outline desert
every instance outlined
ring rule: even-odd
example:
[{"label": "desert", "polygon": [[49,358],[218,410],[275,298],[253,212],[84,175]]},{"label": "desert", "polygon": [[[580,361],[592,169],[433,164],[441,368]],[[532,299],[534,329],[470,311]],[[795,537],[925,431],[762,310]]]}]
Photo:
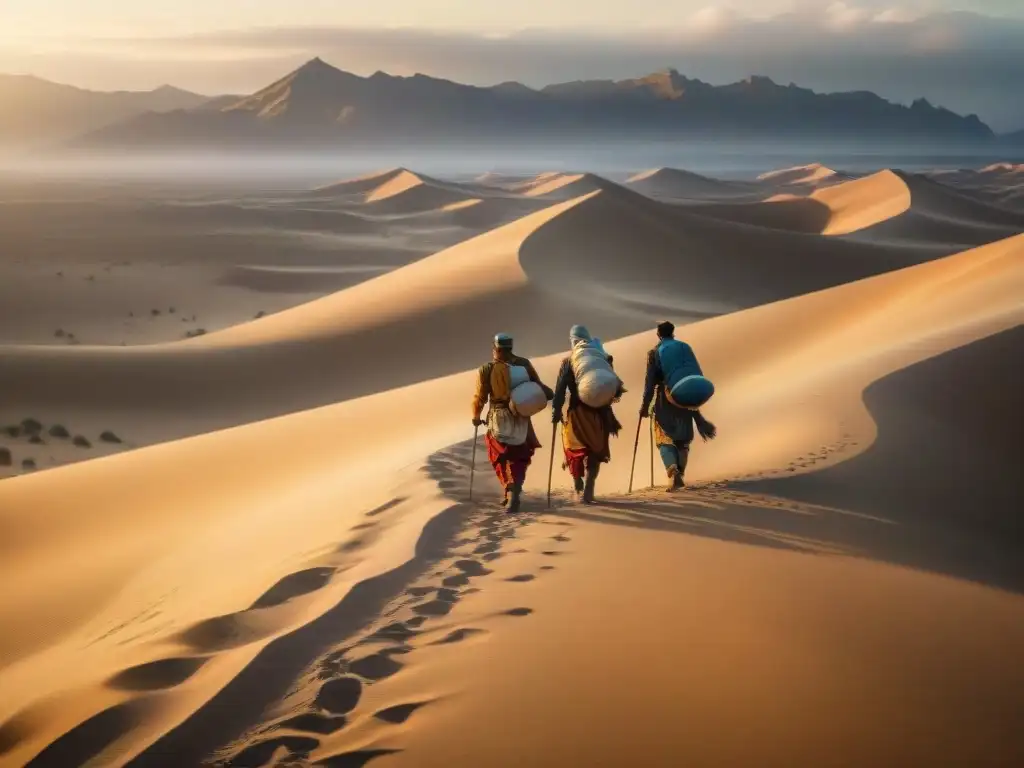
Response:
[{"label": "desert", "polygon": [[[809,155],[798,164],[743,175],[675,166],[589,170],[585,167],[381,168],[328,179],[107,179],[5,172],[0,190],[0,766],[234,768],[496,766],[1024,766],[1024,517],[1020,413],[1024,407],[1024,166],[1007,159],[966,167],[843,166]],[[530,422],[539,441],[513,504],[491,465],[491,425],[472,409],[484,365],[522,355],[541,384],[554,389],[574,343],[598,336],[624,386],[611,407],[621,424],[590,500],[570,476],[563,414],[547,405]],[[666,470],[645,384],[665,325],[694,350],[715,395],[699,408],[716,430],[687,444],[688,464]],[[217,113],[173,92],[173,112],[146,111],[112,127],[86,126],[95,141],[138,130],[280,118],[338,72],[319,59]],[[631,87],[682,88],[676,71]],[[950,132],[976,130],[934,109]]]}]

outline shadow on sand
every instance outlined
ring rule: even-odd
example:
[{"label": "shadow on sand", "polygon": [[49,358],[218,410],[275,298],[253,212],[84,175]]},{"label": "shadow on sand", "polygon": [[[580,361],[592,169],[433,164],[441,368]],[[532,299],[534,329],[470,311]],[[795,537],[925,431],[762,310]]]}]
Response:
[{"label": "shadow on sand", "polygon": [[[1018,327],[909,367],[875,383],[864,392],[865,403],[878,424],[878,438],[865,453],[825,470],[787,478],[691,489],[672,495],[652,489],[626,499],[610,499],[590,508],[567,506],[558,511],[567,517],[618,525],[683,533],[751,545],[784,548],[813,554],[863,557],[956,577],[1011,591],[1024,592],[1024,447],[1021,426],[1024,409],[1024,367],[1019,360],[1024,344],[1024,327]],[[969,395],[983,381],[984,399],[974,399]]]}]

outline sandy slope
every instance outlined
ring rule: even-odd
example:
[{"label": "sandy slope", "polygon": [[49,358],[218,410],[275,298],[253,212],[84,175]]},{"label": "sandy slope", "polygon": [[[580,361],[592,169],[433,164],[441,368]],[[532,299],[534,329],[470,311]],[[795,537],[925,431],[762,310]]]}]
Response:
[{"label": "sandy slope", "polygon": [[647,198],[617,185],[560,203],[352,288],[255,321],[176,344],[125,348],[77,347],[73,349],[6,347],[0,387],[15,394],[0,408],[0,420],[15,424],[28,417],[98,434],[111,428],[134,446],[181,437],[354,397],[463,370],[477,364],[491,334],[465,318],[492,315],[534,355],[562,349],[567,328],[600,305],[603,311],[595,332],[609,339],[647,329],[657,315],[670,315],[684,321],[721,314],[902,267],[948,252],[841,242],[724,222]]},{"label": "sandy slope", "polygon": [[[234,325],[330,293],[551,205],[598,191],[622,195],[623,188],[591,174],[545,174],[507,189],[442,181],[400,168],[307,193],[246,198],[233,191],[198,199],[175,199],[185,193],[171,185],[134,199],[135,188],[105,190],[93,200],[78,199],[74,190],[16,190],[0,207],[0,226],[10,244],[0,264],[0,343],[133,345],[174,340]],[[982,244],[1020,231],[1021,216],[914,177],[886,172],[798,197],[776,195],[766,202],[714,203],[744,187],[669,168],[635,176],[632,187],[672,187],[670,199],[702,203],[690,212],[722,220],[803,233],[856,234],[885,242],[928,243],[939,249]]]},{"label": "sandy slope", "polygon": [[[445,616],[411,628],[396,669],[364,690],[349,718],[350,727],[318,738],[312,757],[329,766],[375,752],[386,753],[372,763],[379,766],[511,765],[652,765],[794,766],[1013,765],[1024,753],[1012,712],[1021,705],[1021,673],[1012,660],[1024,635],[1024,606],[1020,597],[946,578],[835,554],[836,543],[805,538],[757,537],[764,522],[711,496],[672,504],[649,501],[600,509],[591,520],[579,521],[573,513],[498,532],[501,558],[486,565],[491,572],[468,582],[482,592],[460,598]],[[487,545],[495,530],[484,525],[471,533],[462,558]],[[417,617],[414,595],[392,619]],[[369,650],[346,644],[353,662]],[[442,561],[442,578],[460,570]],[[291,715],[300,710],[301,697],[293,696]],[[261,744],[277,747],[270,733]]]},{"label": "sandy slope", "polygon": [[[380,574],[406,561],[423,522],[449,504],[439,493],[460,490],[458,463],[435,454],[464,438],[470,374],[462,373],[424,384],[0,484],[3,545],[0,614],[16,631],[4,634],[1,677],[6,762],[15,765],[94,712],[115,710],[53,746],[39,765],[60,764],[107,747],[100,764],[122,764],[111,756],[134,754],[195,710],[197,734],[174,750],[206,746],[213,709],[201,709],[213,694],[251,696],[252,679],[241,670],[281,646],[266,643],[327,615],[356,581]],[[686,330],[720,389],[709,415],[722,428],[722,440],[695,450],[692,480],[804,471],[850,458],[871,445],[876,427],[859,398],[866,384],[917,361],[1024,321],[1022,237],[956,256],[696,324]],[[942,597],[944,587],[902,580],[874,567],[799,561],[789,565],[737,548],[707,556],[739,584],[764,583],[784,594],[789,583],[819,583],[821,592],[792,596],[788,626],[798,626],[800,610],[816,614],[832,583],[850,592],[843,604],[895,588]],[[640,581],[650,599],[637,602],[628,581],[618,580],[634,604],[619,645],[638,641],[664,603],[648,580],[676,584],[685,576],[666,567]],[[526,637],[559,637],[558,625],[591,626],[590,598],[570,607],[565,592],[552,592]],[[1011,633],[980,647],[979,657],[1007,653],[1020,619],[1006,596],[979,603],[954,585],[980,623],[1002,620]],[[524,743],[524,755],[546,753],[590,719],[562,706],[543,710],[547,725]],[[636,406],[643,354],[651,339],[645,334],[609,344],[631,389],[620,409],[628,425]],[[755,592],[727,602],[728,590],[708,605],[720,605],[718,632],[763,620]],[[485,707],[471,708],[483,679],[449,704],[462,731],[485,732],[497,725]],[[281,643],[296,645],[300,666],[328,652],[324,637],[301,631]],[[622,490],[628,477],[626,438],[602,478],[605,491]],[[513,703],[555,676],[528,677],[524,665],[517,694],[501,683],[489,690]],[[958,642],[938,627],[949,644],[916,672],[931,680]],[[856,612],[862,626],[888,626],[888,608],[865,606]],[[578,578],[592,579],[605,561],[601,544],[594,544]],[[693,705],[722,694],[722,712],[744,689],[730,687],[726,695],[707,682]],[[670,544],[638,541],[644,557],[668,564]],[[551,664],[566,646],[537,644],[537,663]],[[434,691],[449,674],[424,664],[423,685]],[[773,677],[746,677],[758,696],[772,697]],[[870,685],[859,688],[862,718],[879,695]],[[703,665],[708,674],[736,658],[714,655]],[[957,711],[963,688],[935,698]],[[865,664],[887,648],[868,643],[859,650]],[[610,731],[592,749],[624,749]],[[794,653],[784,626],[769,642]],[[681,649],[673,643],[649,652],[673,660]],[[823,696],[846,697],[854,678]],[[537,362],[549,379],[558,355]],[[644,721],[665,739],[667,721]],[[534,470],[528,487],[536,492],[544,474]],[[353,744],[342,730],[331,750]],[[390,499],[393,503],[378,515],[362,516]],[[603,656],[599,646],[574,666]],[[458,741],[469,754],[483,741]],[[844,743],[843,730],[831,732],[829,743]],[[701,647],[722,649],[710,634]],[[344,612],[327,622],[343,629]],[[442,739],[450,726],[423,737]],[[916,678],[909,676],[902,690],[913,691]],[[216,737],[232,738],[226,723]]]},{"label": "sandy slope", "polygon": [[[896,381],[896,397],[871,409],[883,433],[861,408],[860,389],[874,378],[1024,321],[1020,239],[976,252],[690,327],[688,336],[717,358],[714,376],[731,380],[728,412],[712,413],[736,438],[697,448],[698,477],[713,478],[744,444],[775,460],[775,473],[833,478],[815,506],[712,490],[678,501],[615,499],[593,512],[565,509],[524,529],[482,513],[434,577],[426,576],[392,605],[390,642],[373,645],[373,625],[313,664],[302,687],[271,710],[271,724],[324,709],[323,674],[336,681],[362,674],[366,654],[394,652],[367,690],[346,700],[351,727],[323,736],[316,747],[285,742],[288,726],[254,732],[227,754],[307,752],[328,765],[380,753],[379,765],[649,764],[798,765],[1011,765],[1024,754],[1013,713],[1022,705],[1020,671],[1012,661],[1024,636],[1024,599],[994,589],[871,562],[883,559],[1020,589],[1024,577],[1015,554],[1023,533],[1012,517],[1024,495],[1006,415],[1022,405],[1020,379],[1004,356],[1021,341],[1019,331],[955,351]],[[960,404],[957,384],[980,374],[989,380],[993,397],[976,405],[956,456],[944,456],[937,422]],[[914,422],[906,417],[908,407],[943,379],[953,382]],[[972,454],[988,470],[970,487],[949,466]],[[644,338],[616,344],[617,360],[633,360]],[[792,401],[766,384],[787,369]],[[603,480],[614,488],[625,480],[626,467],[618,460]],[[811,314],[827,327],[796,331],[793,322]],[[438,620],[429,605],[435,593],[447,604]],[[483,562],[486,572],[467,567],[466,560]]]},{"label": "sandy slope", "polygon": [[[301,306],[184,342],[131,348],[0,346],[1,422],[33,417],[91,437],[112,428],[132,447],[179,439],[0,483],[0,765],[198,765],[217,749],[236,766],[275,764],[291,753],[300,764],[351,765],[379,750],[379,765],[623,764],[695,764],[838,765],[1001,764],[1024,750],[1016,729],[1024,686],[1014,654],[1024,640],[1019,552],[1020,453],[1010,426],[1024,389],[1012,364],[1024,321],[1024,234],[938,259],[956,247],[828,238],[708,216],[610,183],[557,203],[580,179],[549,178],[544,209],[399,269]],[[583,321],[606,340],[629,391],[617,410],[626,428],[600,478],[605,496],[624,493],[651,323],[661,315],[698,322],[681,329],[719,389],[706,414],[720,426],[719,440],[694,447],[690,482],[753,481],[750,492],[711,487],[674,500],[648,492],[584,510],[567,504],[567,476],[555,467],[557,517],[537,517],[551,440],[543,415],[535,420],[545,444],[528,479],[529,515],[514,521],[496,511],[497,485],[484,467],[477,476],[478,505],[467,505],[468,397],[492,332],[510,330],[549,382],[557,369],[570,323]],[[926,202],[928,214],[1011,228],[1013,221],[942,187],[890,174]],[[899,185],[883,174],[828,197],[830,215],[855,224],[874,196],[884,214],[900,208]],[[432,183],[397,175],[358,181],[350,194],[391,200]],[[116,448],[82,449],[46,437],[56,463]],[[649,483],[650,446],[641,436],[636,486]],[[4,436],[17,461],[39,446]]]},{"label": "sandy slope", "polygon": [[459,192],[434,189],[423,184],[372,202],[342,206],[335,200],[306,195],[242,196],[236,189],[196,200],[182,198],[182,186],[169,182],[164,188],[140,200],[135,187],[127,186],[83,200],[46,186],[0,193],[0,228],[6,245],[0,259],[0,344],[22,343],[37,344],[135,345],[178,340],[200,331],[213,331],[305,302],[405,264],[543,206],[518,202],[481,205],[471,213],[465,208],[476,200]]}]

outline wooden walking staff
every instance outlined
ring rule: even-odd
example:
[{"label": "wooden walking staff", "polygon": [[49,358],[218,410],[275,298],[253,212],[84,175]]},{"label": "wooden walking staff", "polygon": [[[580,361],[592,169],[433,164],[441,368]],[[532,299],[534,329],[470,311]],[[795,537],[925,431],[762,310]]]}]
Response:
[{"label": "wooden walking staff", "polygon": [[550,508],[551,504],[551,494],[555,448],[555,439],[559,423],[555,422],[552,426],[551,451],[549,466],[549,472],[547,490],[547,508]]},{"label": "wooden walking staff", "polygon": [[655,442],[654,437],[653,418],[653,414],[650,415],[650,460],[651,461],[650,468],[650,487],[654,488],[654,467],[655,463],[654,458]]},{"label": "wooden walking staff", "polygon": [[471,466],[469,489],[469,500],[472,500],[473,496],[473,489],[475,470],[475,460],[477,449],[479,425],[474,425],[474,434],[472,451]]},{"label": "wooden walking staff", "polygon": [[643,419],[638,419],[638,424],[634,444],[634,450],[632,455],[631,470],[628,489],[628,493],[632,492],[633,483],[636,457],[638,449],[639,437]]}]

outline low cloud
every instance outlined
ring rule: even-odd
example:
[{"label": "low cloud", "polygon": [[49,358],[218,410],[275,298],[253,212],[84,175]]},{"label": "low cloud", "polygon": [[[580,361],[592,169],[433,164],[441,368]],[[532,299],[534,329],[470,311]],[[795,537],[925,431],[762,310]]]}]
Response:
[{"label": "low cloud", "polygon": [[752,74],[763,74],[783,83],[794,82],[820,91],[870,90],[903,103],[920,96],[962,113],[976,113],[998,130],[1024,127],[1024,101],[1019,98],[1024,75],[1024,19],[992,18],[970,13],[928,13],[918,4],[799,0],[791,12],[765,19],[745,16],[724,5],[710,6],[675,24],[614,34],[546,29],[523,30],[501,36],[413,29],[376,29],[301,27],[251,29],[140,41],[106,40],[80,41],[78,53],[66,52],[63,59],[76,56],[96,67],[119,67],[123,77],[125,59],[133,60],[133,70],[182,86],[209,92],[253,91],[309,57],[318,55],[337,66],[364,75],[380,69],[395,74],[423,73],[481,85],[516,80],[535,86],[575,79],[621,79],[668,67],[714,83],[732,82]]}]

